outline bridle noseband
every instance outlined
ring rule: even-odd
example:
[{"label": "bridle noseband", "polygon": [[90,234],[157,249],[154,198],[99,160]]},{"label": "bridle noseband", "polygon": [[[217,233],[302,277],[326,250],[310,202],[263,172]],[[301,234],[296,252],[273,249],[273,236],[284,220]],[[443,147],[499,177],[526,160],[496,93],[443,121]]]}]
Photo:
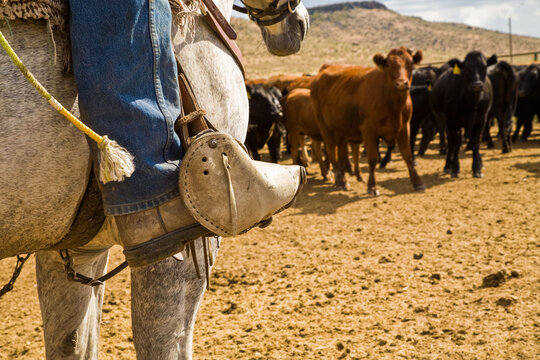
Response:
[{"label": "bridle noseband", "polygon": [[[248,6],[244,1],[245,0],[240,0],[245,7],[239,6],[233,4],[233,9],[237,11],[248,15],[250,19],[260,26],[268,26],[273,25],[281,21],[290,14],[295,12],[298,5],[300,4],[301,0],[289,0],[284,4],[278,7],[279,0],[273,0],[267,9],[259,9]],[[265,17],[272,17],[266,20],[261,19]]]}]

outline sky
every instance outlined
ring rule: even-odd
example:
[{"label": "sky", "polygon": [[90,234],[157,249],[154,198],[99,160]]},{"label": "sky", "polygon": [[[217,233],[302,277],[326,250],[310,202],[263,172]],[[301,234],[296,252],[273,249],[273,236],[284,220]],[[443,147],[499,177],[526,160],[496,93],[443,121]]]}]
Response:
[{"label": "sky", "polygon": [[[512,34],[540,37],[540,0],[377,0],[389,8],[403,15],[417,16],[429,21],[456,22],[508,33],[508,18],[511,17]],[[327,4],[343,2],[346,0],[303,0],[304,5],[308,8]]]}]

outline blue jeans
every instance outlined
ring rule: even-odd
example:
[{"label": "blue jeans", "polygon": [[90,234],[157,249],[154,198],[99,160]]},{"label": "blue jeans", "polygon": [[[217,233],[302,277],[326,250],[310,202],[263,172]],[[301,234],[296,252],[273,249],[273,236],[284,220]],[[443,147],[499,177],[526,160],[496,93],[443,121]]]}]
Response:
[{"label": "blue jeans", "polygon": [[[127,149],[135,158],[135,172],[123,182],[110,182],[102,186],[102,191],[106,215],[119,215],[132,213],[154,207],[178,195],[178,175],[180,159],[183,155],[180,141],[174,130],[174,122],[180,114],[180,100],[178,91],[177,70],[170,35],[172,18],[168,0],[70,0],[70,19],[73,63],[75,78],[79,94],[79,107],[82,120],[100,135],[106,135]],[[93,157],[96,163],[96,145],[91,141]]]}]

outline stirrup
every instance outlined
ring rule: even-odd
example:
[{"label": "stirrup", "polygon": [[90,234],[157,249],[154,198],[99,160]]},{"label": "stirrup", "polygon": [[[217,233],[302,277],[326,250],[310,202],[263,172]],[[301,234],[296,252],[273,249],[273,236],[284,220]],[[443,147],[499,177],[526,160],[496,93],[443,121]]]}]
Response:
[{"label": "stirrup", "polygon": [[268,225],[272,216],[293,204],[306,181],[305,167],[294,165],[287,166],[252,160],[243,146],[230,135],[216,132],[205,132],[195,137],[189,147],[182,161],[179,178],[179,188],[186,207],[193,217],[206,228],[221,236],[234,236],[243,233],[256,226]]}]

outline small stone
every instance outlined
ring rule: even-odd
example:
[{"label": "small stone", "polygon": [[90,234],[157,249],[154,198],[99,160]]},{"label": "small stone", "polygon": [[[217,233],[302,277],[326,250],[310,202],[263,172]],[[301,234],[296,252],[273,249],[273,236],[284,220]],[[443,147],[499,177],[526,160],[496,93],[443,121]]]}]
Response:
[{"label": "small stone", "polygon": [[447,232],[448,235],[451,235],[453,233],[451,229],[448,229]]},{"label": "small stone", "polygon": [[489,275],[485,277],[484,278],[482,283],[481,288],[496,287],[500,286],[500,285],[506,281],[506,272],[503,270],[500,271]]},{"label": "small stone", "polygon": [[441,279],[441,275],[437,273],[433,273],[430,277],[431,280],[435,280],[440,281]]},{"label": "small stone", "polygon": [[496,305],[504,307],[507,307],[517,302],[517,298],[511,297],[501,297],[496,301]]},{"label": "small stone", "polygon": [[413,258],[416,260],[419,260],[423,258],[423,254],[421,253],[417,253],[419,254],[413,254]]},{"label": "small stone", "polygon": [[342,351],[344,349],[344,345],[340,342],[338,342],[336,346],[338,351]]},{"label": "small stone", "polygon": [[511,271],[511,274],[510,274],[512,278],[519,278],[520,276],[520,274],[516,271],[515,270]]},{"label": "small stone", "polygon": [[379,340],[378,344],[380,345],[378,346],[383,346],[387,344],[387,341],[383,339],[384,340]]}]

